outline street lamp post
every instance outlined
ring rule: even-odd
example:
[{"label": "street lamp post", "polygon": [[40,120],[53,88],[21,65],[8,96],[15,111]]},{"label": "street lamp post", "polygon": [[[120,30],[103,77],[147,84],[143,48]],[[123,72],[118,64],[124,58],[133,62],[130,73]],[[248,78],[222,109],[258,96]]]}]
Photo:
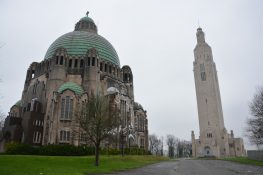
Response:
[{"label": "street lamp post", "polygon": [[124,129],[122,126],[121,131],[121,148],[122,158],[124,155]]}]

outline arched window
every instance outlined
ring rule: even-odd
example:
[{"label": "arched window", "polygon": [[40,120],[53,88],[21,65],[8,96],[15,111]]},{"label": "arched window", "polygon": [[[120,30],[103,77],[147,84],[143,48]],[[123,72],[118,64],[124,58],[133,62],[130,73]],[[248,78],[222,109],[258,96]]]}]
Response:
[{"label": "arched window", "polygon": [[62,98],[61,109],[61,117],[60,117],[63,121],[64,119],[66,120],[70,120],[72,116],[73,110],[73,99],[68,96],[64,97],[66,98]]},{"label": "arched window", "polygon": [[92,57],[92,66],[95,66],[95,57]]},{"label": "arched window", "polygon": [[80,68],[83,68],[84,64],[84,60],[82,58],[80,61]]},{"label": "arched window", "polygon": [[78,59],[75,59],[74,66],[74,68],[77,68],[78,66]]},{"label": "arched window", "polygon": [[101,61],[100,66],[100,71],[103,71],[103,63]]},{"label": "arched window", "polygon": [[105,64],[104,69],[105,72],[107,72],[107,64]]},{"label": "arched window", "polygon": [[60,59],[60,65],[63,65],[63,56],[61,56]]},{"label": "arched window", "polygon": [[56,64],[60,63],[59,62],[59,56],[56,56]]},{"label": "arched window", "polygon": [[88,66],[90,66],[90,57],[88,57]]},{"label": "arched window", "polygon": [[109,68],[109,72],[111,75],[112,71],[112,66],[110,64]]},{"label": "arched window", "polygon": [[204,63],[202,64],[200,64],[201,80],[203,81],[206,81],[206,76]]},{"label": "arched window", "polygon": [[126,72],[124,75],[124,82],[127,82],[128,80],[128,74]]},{"label": "arched window", "polygon": [[72,66],[72,59],[70,59],[69,62],[69,68],[73,67]]}]

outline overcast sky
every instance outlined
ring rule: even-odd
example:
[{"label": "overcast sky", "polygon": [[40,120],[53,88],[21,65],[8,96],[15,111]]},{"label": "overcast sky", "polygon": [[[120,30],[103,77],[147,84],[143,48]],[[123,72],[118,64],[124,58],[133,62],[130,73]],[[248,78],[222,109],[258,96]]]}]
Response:
[{"label": "overcast sky", "polygon": [[33,61],[41,62],[48,48],[55,39],[68,32],[73,31],[75,23],[89,11],[91,16],[97,25],[99,34],[106,38],[115,48],[119,56],[121,65],[129,65],[132,69],[134,77],[135,100],[143,105],[148,114],[149,126],[149,132],[159,135],[173,134],[182,139],[190,140],[191,130],[195,131],[198,137],[199,129],[193,69],[193,50],[196,44],[196,30],[199,23],[206,35],[206,41],[212,48],[214,60],[217,66],[225,124],[228,131],[233,129],[236,137],[244,136],[245,121],[249,115],[248,104],[256,90],[256,88],[263,85],[263,0],[234,0],[202,1],[150,0],[78,0],[67,1],[59,0],[45,0],[41,1],[29,0],[0,0],[0,77],[2,81],[0,85],[0,108],[7,114],[12,105],[18,101],[21,97],[27,69]]}]

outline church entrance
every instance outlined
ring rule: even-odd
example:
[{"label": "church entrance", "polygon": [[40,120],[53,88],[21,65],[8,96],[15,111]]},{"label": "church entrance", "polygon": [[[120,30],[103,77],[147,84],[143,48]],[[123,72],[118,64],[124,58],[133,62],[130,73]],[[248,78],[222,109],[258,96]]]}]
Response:
[{"label": "church entrance", "polygon": [[212,151],[209,146],[205,146],[207,147],[204,147],[204,156],[212,156]]}]

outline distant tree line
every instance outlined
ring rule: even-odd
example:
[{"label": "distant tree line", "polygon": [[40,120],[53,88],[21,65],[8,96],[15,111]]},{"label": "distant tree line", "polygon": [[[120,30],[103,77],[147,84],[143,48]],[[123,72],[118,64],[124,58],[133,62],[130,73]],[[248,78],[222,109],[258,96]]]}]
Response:
[{"label": "distant tree line", "polygon": [[[166,155],[171,158],[182,157],[190,157],[192,154],[192,146],[190,141],[183,140],[178,138],[171,134],[166,135],[165,139],[165,141],[163,137],[159,137],[155,134],[151,134],[153,135],[149,135],[149,150],[153,155],[157,155],[161,156],[165,155],[164,146],[168,149]],[[165,145],[164,145],[164,141],[167,144]]]}]

